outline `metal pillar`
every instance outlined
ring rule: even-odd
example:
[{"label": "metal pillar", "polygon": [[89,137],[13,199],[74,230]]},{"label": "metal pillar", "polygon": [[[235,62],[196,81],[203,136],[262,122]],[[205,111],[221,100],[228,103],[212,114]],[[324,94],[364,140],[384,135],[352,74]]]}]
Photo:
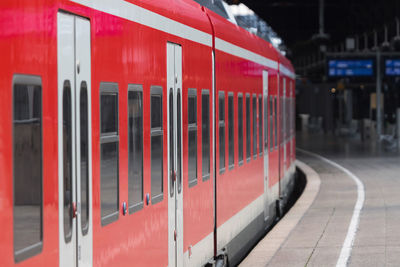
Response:
[{"label": "metal pillar", "polygon": [[380,49],[377,49],[376,59],[377,57],[376,66],[377,64],[376,73],[376,102],[377,100],[376,107],[376,123],[377,137],[379,141],[382,134],[382,97],[381,90],[382,92],[381,83],[382,83],[381,78],[381,53]]},{"label": "metal pillar", "polygon": [[320,0],[319,3],[319,33],[322,37],[324,34],[324,0]]}]

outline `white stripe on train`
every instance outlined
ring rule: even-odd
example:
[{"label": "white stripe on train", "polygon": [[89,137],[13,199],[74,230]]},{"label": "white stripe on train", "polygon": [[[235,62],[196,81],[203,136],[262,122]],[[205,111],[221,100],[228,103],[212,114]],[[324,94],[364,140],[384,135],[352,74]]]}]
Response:
[{"label": "white stripe on train", "polygon": [[[209,34],[168,18],[128,2],[121,0],[71,0],[71,1],[91,8],[103,12],[158,30],[195,42],[211,47],[212,45],[212,36]],[[278,69],[278,62],[267,58],[244,48],[235,45],[216,37],[216,49],[251,61],[272,69]],[[295,74],[281,64],[279,64],[279,67],[283,74],[293,78]]]}]

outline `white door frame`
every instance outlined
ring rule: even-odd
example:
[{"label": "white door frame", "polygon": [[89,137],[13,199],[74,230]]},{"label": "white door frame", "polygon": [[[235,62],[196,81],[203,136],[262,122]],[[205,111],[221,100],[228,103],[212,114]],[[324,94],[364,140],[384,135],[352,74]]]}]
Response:
[{"label": "white door frame", "polygon": [[[87,267],[92,266],[93,237],[92,208],[92,159],[91,104],[91,66],[90,21],[76,16],[59,12],[58,17],[57,39],[58,47],[57,51],[58,61],[58,156],[59,210],[59,266],[83,266]],[[72,179],[72,201],[75,212],[71,211],[73,215],[71,240],[66,241],[64,237],[64,204],[63,145],[63,92],[65,79],[70,82],[71,92],[71,110],[72,168],[71,181]],[[81,198],[81,157],[80,100],[81,86],[84,82],[86,86],[87,100],[87,118],[88,128],[87,134],[88,140],[86,169],[88,174],[87,185],[88,217],[87,228],[82,229]]]},{"label": "white door frame", "polygon": [[[168,258],[169,266],[179,267],[183,265],[183,176],[182,162],[183,152],[182,146],[183,142],[182,137],[182,87],[182,46],[171,43],[167,43],[167,92],[168,136]],[[173,153],[173,164],[171,161],[171,153]],[[180,131],[178,134],[178,122],[180,125]],[[172,110],[169,109],[172,102]],[[171,130],[171,118],[173,121]],[[180,146],[177,145],[180,138]],[[179,166],[178,161],[181,161]],[[172,139],[173,144],[170,143]],[[178,155],[180,153],[180,159]],[[178,170],[180,166],[180,171]]]}]

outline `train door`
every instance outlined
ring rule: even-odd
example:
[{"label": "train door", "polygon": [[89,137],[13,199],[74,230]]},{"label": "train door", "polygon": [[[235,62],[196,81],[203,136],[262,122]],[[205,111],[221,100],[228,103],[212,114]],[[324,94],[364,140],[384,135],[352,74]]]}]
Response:
[{"label": "train door", "polygon": [[168,251],[169,267],[183,266],[183,197],[182,174],[182,85],[182,49],[180,45],[171,43],[167,43],[167,71],[168,117],[168,178],[169,176],[168,197]]},{"label": "train door", "polygon": [[268,184],[269,184],[268,177],[269,165],[268,152],[269,154],[268,147],[268,73],[267,71],[263,71],[263,101],[264,105],[263,107],[264,117],[263,115],[264,121],[264,138],[263,142],[264,146],[264,216],[265,220],[267,220],[269,215],[269,203]]},{"label": "train door", "polygon": [[58,44],[58,164],[59,206],[59,260],[60,266],[76,267],[87,266],[92,266],[92,249],[93,245],[92,224],[92,192],[91,119],[91,60],[90,37],[90,20],[67,14],[59,13],[58,18],[57,40]]}]

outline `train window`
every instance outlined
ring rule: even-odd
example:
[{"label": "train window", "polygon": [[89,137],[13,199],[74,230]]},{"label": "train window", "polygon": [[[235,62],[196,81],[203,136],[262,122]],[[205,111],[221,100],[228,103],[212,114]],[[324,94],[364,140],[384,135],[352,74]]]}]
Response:
[{"label": "train window", "polygon": [[100,122],[101,134],[100,139],[101,165],[100,169],[101,189],[101,223],[103,226],[118,220],[119,202],[119,146],[118,123],[118,85],[115,83],[110,83],[102,82],[100,85]]},{"label": "train window", "polygon": [[254,93],[253,95],[253,99],[252,104],[253,108],[252,109],[253,113],[253,117],[252,121],[253,123],[253,156],[255,160],[257,157],[257,97]]},{"label": "train window", "polygon": [[128,88],[128,189],[128,194],[129,212],[132,213],[143,208],[143,89],[142,85],[129,85]]},{"label": "train window", "polygon": [[43,243],[43,201],[42,150],[42,90],[41,79],[37,76],[15,75],[13,79],[13,184],[14,182],[13,193],[14,197],[13,210],[14,250],[14,257],[16,262],[20,262],[41,252]]},{"label": "train window", "polygon": [[63,215],[64,235],[64,239],[66,243],[71,242],[72,232],[72,211],[71,213],[72,205],[72,117],[71,94],[71,89],[70,80],[65,80],[63,87],[63,107],[62,105],[63,113],[63,194],[64,198],[63,205]]},{"label": "train window", "polygon": [[275,96],[274,101],[274,107],[275,123],[275,149],[279,148],[278,147],[278,122],[277,105],[277,96]]},{"label": "train window", "polygon": [[82,80],[80,90],[80,153],[80,175],[81,193],[81,224],[82,234],[85,235],[88,233],[89,209],[89,145],[89,140],[88,125],[89,121],[88,114],[88,100],[87,83]]},{"label": "train window", "polygon": [[210,176],[210,105],[209,100],[210,102],[209,90],[202,90],[202,173],[203,181],[208,179]]},{"label": "train window", "polygon": [[270,96],[269,103],[270,111],[269,115],[270,125],[270,151],[272,152],[274,148],[274,139],[273,141],[274,135],[274,129],[273,106],[273,96]]},{"label": "train window", "polygon": [[151,91],[151,105],[150,109],[151,123],[151,199],[153,205],[163,200],[163,127],[162,120],[163,116],[162,99],[162,88],[158,86],[151,86],[150,93]]},{"label": "train window", "polygon": [[242,165],[243,163],[243,97],[242,93],[239,93],[238,96],[238,141],[239,151],[238,155],[239,165]]},{"label": "train window", "polygon": [[266,94],[264,97],[264,153],[267,154],[268,150],[268,97]]},{"label": "train window", "polygon": [[259,117],[259,150],[260,156],[262,155],[263,145],[262,146],[263,134],[263,130],[262,126],[263,120],[263,114],[262,101],[262,97],[263,96],[259,95],[259,99],[258,103],[259,113],[258,111]]},{"label": "train window", "polygon": [[229,147],[228,145],[229,153],[229,160],[228,158],[229,169],[232,169],[234,166],[234,112],[233,93],[228,93],[228,129],[229,137],[228,135],[229,141]]},{"label": "train window", "polygon": [[219,92],[219,168],[221,174],[225,171],[225,96],[224,92]]},{"label": "train window", "polygon": [[188,170],[189,188],[197,184],[197,89],[189,89],[188,92]]},{"label": "train window", "polygon": [[251,127],[250,114],[250,94],[246,94],[246,155],[247,161],[250,161],[251,157],[251,135],[250,131]]}]

